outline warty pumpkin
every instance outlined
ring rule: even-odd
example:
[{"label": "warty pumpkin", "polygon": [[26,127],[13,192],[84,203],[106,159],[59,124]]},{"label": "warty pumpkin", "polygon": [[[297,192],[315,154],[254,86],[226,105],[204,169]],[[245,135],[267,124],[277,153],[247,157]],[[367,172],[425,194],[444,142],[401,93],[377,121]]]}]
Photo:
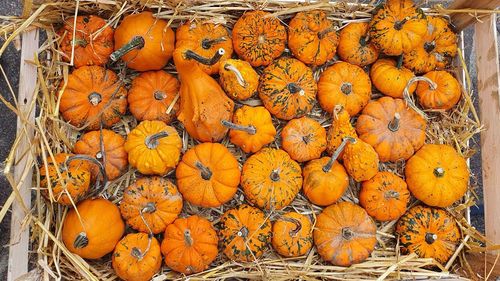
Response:
[{"label": "warty pumpkin", "polygon": [[107,63],[110,55],[113,51],[114,44],[113,39],[114,32],[111,26],[106,26],[106,21],[99,16],[90,15],[71,17],[64,21],[64,26],[57,32],[62,38],[59,49],[63,52],[62,59],[67,62],[71,62],[72,54],[73,50],[73,65],[78,68],[83,66],[92,65],[103,65]]},{"label": "warty pumpkin", "polygon": [[112,71],[99,66],[84,66],[74,70],[68,77],[68,81],[60,97],[60,102],[59,109],[64,120],[75,126],[79,129],[95,130],[100,128],[100,123],[104,127],[109,127],[118,122],[125,113],[127,108],[127,92],[122,81],[118,79],[117,75]]},{"label": "warty pumpkin", "polygon": [[236,59],[229,59],[221,63],[219,68],[220,84],[228,96],[233,99],[239,101],[245,100],[251,97],[257,92],[259,81],[259,76],[249,63],[245,61]]},{"label": "warty pumpkin", "polygon": [[113,61],[123,60],[129,68],[139,71],[158,70],[164,67],[171,58],[174,47],[175,35],[167,21],[154,17],[152,13],[148,11],[144,11],[140,13],[125,16],[116,29],[114,34],[115,50],[109,58]]},{"label": "warty pumpkin", "polygon": [[219,237],[223,253],[231,260],[238,262],[247,262],[254,261],[262,256],[268,249],[271,238],[271,223],[262,211],[246,204],[242,204],[234,208],[227,211],[220,217]]},{"label": "warty pumpkin", "polygon": [[128,160],[131,166],[137,169],[141,173],[147,175],[164,175],[174,169],[179,161],[182,145],[181,139],[176,130],[172,127],[165,124],[164,122],[155,120],[151,121],[147,120],[142,122],[130,132],[124,145],[124,149],[128,154]]},{"label": "warty pumpkin", "polygon": [[405,160],[409,159],[418,149],[424,145],[426,136],[425,132],[427,125],[424,118],[412,109],[408,107],[402,99],[394,99],[390,97],[383,97],[377,100],[372,101],[367,105],[357,120],[356,130],[360,139],[369,144],[374,148],[382,162]]},{"label": "warty pumpkin", "polygon": [[415,253],[422,258],[433,258],[444,265],[454,253],[461,238],[458,226],[453,217],[444,210],[436,208],[421,206],[415,206],[400,218],[396,226],[396,233],[399,237],[401,252],[405,254],[410,253]]},{"label": "warty pumpkin", "polygon": [[234,50],[239,57],[248,62],[254,67],[270,65],[274,59],[278,58],[285,49],[287,34],[285,27],[281,23],[279,19],[275,17],[265,17],[271,14],[263,11],[251,11],[243,14],[236,22],[232,30]]},{"label": "warty pumpkin", "polygon": [[349,114],[349,115],[354,116],[364,108],[369,101],[371,96],[371,82],[369,76],[365,73],[363,69],[358,66],[345,62],[340,61],[327,68],[320,76],[318,83],[318,100],[321,107],[327,112],[331,114],[333,111],[335,105],[342,105]]},{"label": "warty pumpkin", "polygon": [[195,205],[203,207],[218,207],[232,199],[236,192],[239,184],[240,176],[240,172],[237,160],[226,147],[218,143],[201,143],[188,150],[184,155],[176,170],[177,185],[185,200]]},{"label": "warty pumpkin", "polygon": [[198,63],[198,66],[205,72],[210,75],[216,74],[219,70],[220,62],[230,59],[233,52],[233,48],[232,41],[228,32],[224,26],[220,24],[208,23],[201,23],[193,21],[189,21],[177,28],[176,35],[176,48],[185,49],[189,49],[203,57],[209,57],[218,51],[219,47],[225,50],[225,51],[220,60],[210,65]]},{"label": "warty pumpkin", "polygon": [[377,242],[376,237],[376,233],[377,229],[376,225],[364,209],[350,202],[341,202],[332,205],[326,208],[317,216],[313,236],[318,252],[322,259],[338,266],[349,266],[366,260],[374,249]]},{"label": "warty pumpkin", "polygon": [[416,92],[420,104],[425,108],[447,110],[452,108],[459,102],[461,95],[461,88],[460,84],[451,74],[446,71],[431,71],[422,76],[414,78],[414,81],[419,81]]},{"label": "warty pumpkin", "polygon": [[406,209],[410,199],[410,195],[405,181],[393,173],[386,171],[382,171],[377,173],[374,177],[367,181],[362,182],[361,189],[359,195],[359,202],[369,215],[379,221],[390,221],[398,219],[406,212]]},{"label": "warty pumpkin", "polygon": [[[330,155],[334,153],[338,148],[342,142],[344,137],[348,137],[357,138],[357,134],[355,130],[350,121],[350,116],[348,112],[340,105],[335,105],[333,111],[333,115],[332,124],[329,129],[327,133],[327,146],[326,150]],[[342,150],[339,156],[341,160],[343,155]]]},{"label": "warty pumpkin", "polygon": [[369,65],[376,61],[379,55],[379,51],[375,45],[370,40],[368,31],[369,29],[369,24],[364,22],[352,22],[341,29],[340,33],[339,44],[337,50],[339,57],[344,61],[362,67]]},{"label": "warty pumpkin", "polygon": [[130,281],[148,281],[161,269],[162,258],[160,250],[160,245],[156,238],[145,233],[130,233],[120,240],[116,246],[112,256],[112,266],[117,276],[123,280]]},{"label": "warty pumpkin", "polygon": [[141,232],[157,234],[165,231],[166,226],[173,222],[181,212],[183,204],[182,196],[178,191],[176,186],[170,181],[161,177],[153,176],[155,177],[144,177],[138,179],[124,190],[123,194],[123,198],[120,204],[120,211],[122,216],[131,227]]},{"label": "warty pumpkin", "polygon": [[294,199],[300,190],[302,183],[301,169],[298,163],[291,159],[289,155],[281,149],[265,148],[248,158],[243,165],[241,179],[241,184],[246,198],[248,202],[261,208],[268,210],[281,209],[289,205]]},{"label": "warty pumpkin", "polygon": [[178,218],[171,224],[167,226],[161,246],[161,250],[165,258],[165,264],[170,268],[178,272],[185,274],[191,274],[200,272],[207,269],[217,256],[218,252],[218,236],[210,221],[197,215],[193,215],[186,218]]},{"label": "warty pumpkin", "polygon": [[324,11],[314,10],[315,11],[300,12],[295,15],[288,25],[289,30],[288,39],[288,46],[294,56],[305,64],[317,66],[321,65],[332,59],[335,55],[339,42],[339,38],[336,27],[332,21],[328,19]]},{"label": "warty pumpkin", "polygon": [[[402,65],[402,57],[400,57],[397,62],[388,58],[383,58],[379,59],[371,66],[370,75],[373,85],[383,94],[395,98],[403,98],[403,92],[410,80],[415,76],[413,72]],[[408,89],[410,95],[416,90],[416,85],[413,84]]]},{"label": "warty pumpkin", "polygon": [[304,64],[298,60],[293,58],[281,58],[265,68],[260,78],[258,90],[260,98],[265,106],[272,114],[278,118],[286,120],[302,117],[310,111],[315,103],[317,90],[317,86],[313,76],[312,70]]},{"label": "warty pumpkin", "polygon": [[379,158],[377,152],[368,144],[360,139],[349,137],[345,137],[342,142],[348,142],[343,151],[343,164],[347,172],[354,180],[358,182],[365,181],[370,179],[378,173]]},{"label": "warty pumpkin", "polygon": [[302,256],[308,253],[313,244],[312,231],[312,225],[309,217],[296,212],[288,212],[279,217],[273,224],[272,229],[272,245],[278,254],[287,257],[295,257]]},{"label": "warty pumpkin", "polygon": [[281,131],[282,143],[282,147],[290,156],[294,161],[303,162],[319,158],[321,154],[326,148],[326,130],[322,127],[320,123],[311,118],[305,116],[300,118],[290,120]]},{"label": "warty pumpkin", "polygon": [[178,112],[178,119],[184,126],[189,135],[195,139],[202,142],[216,142],[221,140],[226,134],[229,129],[221,124],[221,120],[231,120],[232,118],[234,103],[224,92],[218,83],[201,69],[196,62],[202,62],[206,64],[212,64],[219,60],[225,52],[224,49],[219,49],[210,60],[200,56],[191,50],[181,49],[176,49],[174,53],[174,62],[180,78],[181,83],[180,92],[180,108]]},{"label": "warty pumpkin", "polygon": [[231,142],[241,148],[246,153],[254,153],[258,151],[263,147],[275,140],[276,130],[272,122],[271,114],[262,106],[252,107],[244,105],[236,110],[233,116],[233,121],[229,122],[225,120],[222,120],[224,126],[230,128],[229,136]]},{"label": "warty pumpkin", "polygon": [[[84,134],[75,144],[73,150],[74,153],[87,155],[96,159],[102,163],[108,180],[113,180],[119,177],[127,170],[128,166],[127,153],[124,147],[125,139],[120,135],[110,130],[104,129],[101,131],[91,131]],[[99,167],[96,165],[91,163],[91,170],[93,178],[96,178],[99,172]]]},{"label": "warty pumpkin", "polygon": [[456,201],[463,197],[468,188],[469,176],[469,172],[466,161],[454,148],[448,145],[438,144],[426,144],[412,157],[407,161],[405,169],[406,182],[411,193],[418,199],[427,205],[438,207],[449,207]]},{"label": "warty pumpkin", "polygon": [[106,199],[98,198],[96,199],[87,199],[79,203],[75,209],[70,209],[67,214],[63,222],[62,231],[62,240],[69,251],[76,254],[85,259],[98,259],[113,251],[116,245],[124,233],[125,227],[120,215],[118,207]]},{"label": "warty pumpkin", "polygon": [[384,6],[377,11],[370,22],[370,37],[373,43],[384,53],[388,55],[395,56],[400,55],[404,52],[408,52],[417,47],[423,39],[427,30],[427,22],[424,14],[422,10],[415,7],[413,0],[387,0]]},{"label": "warty pumpkin", "polygon": [[179,82],[173,75],[161,70],[159,71],[152,71],[144,72],[140,74],[132,80],[132,85],[128,93],[128,99],[129,109],[132,114],[138,121],[151,120],[157,120],[162,121],[168,124],[174,119],[179,108],[178,96],[179,88]]}]

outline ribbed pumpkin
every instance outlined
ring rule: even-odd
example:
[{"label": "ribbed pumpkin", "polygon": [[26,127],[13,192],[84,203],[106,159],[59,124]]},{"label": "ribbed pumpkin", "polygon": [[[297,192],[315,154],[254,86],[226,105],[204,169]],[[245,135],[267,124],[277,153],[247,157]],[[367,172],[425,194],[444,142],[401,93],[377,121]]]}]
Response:
[{"label": "ribbed pumpkin", "polygon": [[[379,59],[371,66],[370,75],[373,85],[383,94],[395,98],[403,98],[403,91],[410,80],[415,76],[413,72],[403,66],[402,65],[402,56],[397,62],[391,59],[385,58]],[[408,89],[410,95],[416,90],[416,85],[413,84]]]},{"label": "ribbed pumpkin", "polygon": [[241,178],[241,184],[246,198],[248,202],[261,208],[269,210],[282,209],[291,203],[300,190],[302,183],[301,169],[298,163],[291,159],[289,155],[284,151],[279,149],[265,148],[257,153],[249,157],[243,166]]},{"label": "ribbed pumpkin", "polygon": [[313,76],[312,70],[304,64],[298,60],[293,58],[282,58],[275,61],[265,69],[260,77],[260,81],[258,91],[261,99],[264,105],[272,114],[278,118],[286,120],[302,117],[310,111],[315,103],[317,90],[317,86]]},{"label": "ribbed pumpkin", "polygon": [[310,220],[307,216],[294,212],[288,212],[279,217],[274,223],[272,227],[272,247],[281,255],[287,257],[296,257],[306,255],[313,245],[312,230],[312,225]]},{"label": "ribbed pumpkin", "polygon": [[366,260],[374,249],[377,242],[376,237],[377,226],[366,212],[366,211],[357,205],[349,202],[341,202],[330,206],[324,209],[317,217],[313,235],[315,244],[322,259],[338,266],[349,266]]},{"label": "ribbed pumpkin", "polygon": [[378,58],[379,52],[376,46],[370,41],[368,33],[369,24],[364,22],[353,22],[345,26],[340,32],[340,39],[337,51],[340,58],[344,61],[362,67],[373,63]]},{"label": "ribbed pumpkin", "polygon": [[290,156],[294,161],[303,162],[319,158],[324,150],[326,149],[326,130],[322,127],[320,123],[311,118],[305,116],[300,118],[289,121],[281,131],[282,143],[282,147]]},{"label": "ribbed pumpkin", "polygon": [[201,143],[188,150],[184,155],[176,170],[177,185],[185,200],[195,205],[206,207],[218,207],[232,199],[236,192],[240,181],[240,172],[237,160],[226,147],[218,143]]},{"label": "ribbed pumpkin", "polygon": [[419,103],[425,108],[446,110],[450,109],[456,105],[460,99],[461,95],[461,85],[451,74],[445,71],[432,71],[427,73],[424,76],[415,78],[420,81],[418,84],[416,93],[419,99]]},{"label": "ribbed pumpkin", "polygon": [[271,223],[263,212],[258,209],[245,204],[241,204],[235,208],[227,211],[220,217],[219,236],[223,253],[231,260],[239,262],[250,262],[261,257],[268,250],[271,239]]},{"label": "ribbed pumpkin", "polygon": [[343,142],[348,142],[344,150],[343,159],[343,164],[347,172],[354,180],[358,182],[365,181],[370,179],[378,173],[379,158],[377,152],[370,145],[363,141],[357,138],[345,137]]},{"label": "ribbed pumpkin", "polygon": [[257,73],[248,62],[236,59],[229,59],[220,64],[219,68],[220,84],[228,96],[233,99],[240,101],[248,99],[257,92],[259,81],[259,76]]},{"label": "ribbed pumpkin", "polygon": [[406,180],[408,188],[415,197],[427,205],[438,207],[446,207],[450,206],[456,201],[463,197],[468,188],[469,176],[469,172],[466,161],[453,147],[447,145],[437,144],[426,144],[411,158],[407,161],[405,170]]},{"label": "ribbed pumpkin", "polygon": [[[350,121],[350,116],[348,112],[340,105],[336,105],[333,110],[333,117],[332,124],[329,129],[327,133],[327,148],[326,150],[330,155],[334,153],[336,149],[340,146],[344,137],[348,137],[357,138],[357,134],[355,130]],[[339,157],[342,157],[343,153],[341,152]]]}]

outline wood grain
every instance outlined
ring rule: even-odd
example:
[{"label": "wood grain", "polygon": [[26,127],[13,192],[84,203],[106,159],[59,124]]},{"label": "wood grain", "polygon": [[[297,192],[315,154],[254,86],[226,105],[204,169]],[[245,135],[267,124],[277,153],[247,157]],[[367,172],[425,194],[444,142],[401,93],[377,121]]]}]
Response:
[{"label": "wood grain", "polygon": [[[447,8],[451,10],[456,9],[463,9],[467,8],[476,9],[494,9],[500,6],[500,0],[456,0]],[[483,19],[489,17],[489,15],[481,14],[483,15],[475,15],[471,13],[451,13],[451,19],[456,31],[460,31],[471,24],[477,22],[477,18]]]}]

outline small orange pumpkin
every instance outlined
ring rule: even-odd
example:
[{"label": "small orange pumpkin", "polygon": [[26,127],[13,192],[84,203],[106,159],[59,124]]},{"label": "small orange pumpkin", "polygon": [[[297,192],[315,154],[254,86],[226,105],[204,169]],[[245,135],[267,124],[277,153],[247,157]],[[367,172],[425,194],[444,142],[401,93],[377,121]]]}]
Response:
[{"label": "small orange pumpkin", "polygon": [[254,95],[257,91],[259,80],[259,76],[248,62],[236,59],[229,59],[220,64],[219,68],[220,82],[221,86],[229,97],[235,100],[241,101],[249,98]]},{"label": "small orange pumpkin", "polygon": [[362,22],[353,22],[345,26],[340,32],[340,38],[337,51],[340,58],[344,61],[361,67],[372,64],[379,57],[379,52],[376,46],[370,41],[368,32],[370,24]]},{"label": "small orange pumpkin", "polygon": [[[382,94],[396,98],[403,98],[403,92],[410,80],[415,76],[413,72],[402,66],[402,56],[397,62],[391,59],[385,58],[379,59],[371,66],[370,75],[372,83]],[[413,84],[408,89],[410,95],[416,90],[416,85]]]},{"label": "small orange pumpkin", "polygon": [[240,171],[237,160],[226,147],[218,143],[201,143],[188,150],[184,155],[176,170],[176,175],[178,187],[185,200],[195,205],[203,207],[218,207],[232,199],[236,192],[240,181]]},{"label": "small orange pumpkin", "polygon": [[311,118],[305,116],[298,119],[293,119],[287,123],[281,132],[283,150],[287,151],[291,158],[299,162],[303,162],[319,158],[321,154],[326,148],[326,131],[320,124],[320,123]]},{"label": "small orange pumpkin", "polygon": [[139,71],[158,70],[164,67],[171,58],[174,47],[175,35],[167,21],[154,17],[152,13],[148,11],[129,15],[124,18],[116,29],[114,34],[115,50],[110,57],[112,61],[117,61],[121,58],[126,63],[129,68]]},{"label": "small orange pumpkin", "polygon": [[[355,130],[350,121],[350,117],[348,112],[340,105],[336,105],[333,110],[333,116],[332,125],[329,129],[327,135],[327,146],[326,150],[330,155],[334,153],[338,148],[341,144],[344,137],[348,137],[357,138],[357,134]],[[341,158],[343,154],[342,150],[339,156]]]},{"label": "small orange pumpkin", "polygon": [[446,110],[450,109],[456,105],[460,99],[461,95],[461,87],[459,82],[449,73],[445,71],[432,71],[425,74],[424,76],[413,79],[420,81],[418,84],[416,93],[419,99],[419,103],[425,108]]},{"label": "small orange pumpkin", "polygon": [[120,204],[121,215],[132,228],[142,232],[157,234],[165,231],[166,226],[174,221],[181,212],[183,204],[182,197],[173,183],[166,179],[159,177],[145,177],[137,180],[125,189],[123,194],[123,198]]},{"label": "small orange pumpkin", "polygon": [[65,121],[67,121],[72,125],[83,129],[94,130],[99,129],[101,124],[107,128],[118,122],[125,113],[127,106],[127,92],[122,83],[114,72],[99,66],[84,66],[74,70],[69,76],[67,84],[60,97],[60,102],[59,109]]},{"label": "small orange pumpkin", "polygon": [[311,249],[313,244],[312,231],[312,225],[310,220],[307,216],[294,212],[288,212],[279,217],[274,223],[272,227],[272,247],[281,255],[287,257],[296,257],[305,255]]},{"label": "small orange pumpkin", "polygon": [[113,250],[125,231],[125,225],[121,218],[119,208],[111,202],[105,199],[98,198],[96,199],[87,199],[78,204],[76,208],[69,210],[63,222],[62,231],[62,240],[69,251],[76,254],[85,259],[98,259],[109,253]]},{"label": "small orange pumpkin", "polygon": [[168,124],[174,119],[179,107],[178,97],[179,85],[178,79],[164,71],[160,70],[161,71],[150,71],[141,73],[141,74],[133,79],[131,87],[128,93],[128,97],[129,109],[132,114],[138,121],[151,120],[157,120],[162,121]]},{"label": "small orange pumpkin", "polygon": [[343,159],[343,163],[345,168],[347,172],[354,180],[358,182],[365,181],[370,179],[378,173],[379,158],[377,152],[370,145],[363,141],[359,139],[349,137],[345,137],[343,142],[348,142],[344,150]]},{"label": "small orange pumpkin", "polygon": [[218,236],[210,221],[197,215],[193,215],[186,218],[178,218],[171,224],[167,226],[161,246],[161,250],[165,258],[165,264],[170,268],[178,272],[185,274],[191,274],[200,272],[207,269],[217,256],[218,252]]},{"label": "small orange pumpkin", "polygon": [[281,23],[279,19],[275,17],[267,17],[270,13],[262,11],[251,11],[243,14],[234,25],[232,32],[234,50],[238,56],[248,62],[254,67],[270,65],[274,59],[280,56],[285,49],[287,34],[285,27]]},{"label": "small orange pumpkin", "polygon": [[242,204],[237,207],[227,211],[220,217],[220,241],[223,253],[231,260],[239,262],[248,262],[253,261],[261,257],[268,249],[271,238],[271,224],[263,212],[258,209],[245,204]]},{"label": "small orange pumpkin", "polygon": [[330,114],[332,113],[335,105],[342,105],[349,114],[350,116],[354,116],[364,108],[369,101],[371,96],[371,82],[369,76],[365,73],[363,69],[358,66],[345,62],[338,62],[328,68],[322,73],[318,82],[318,100],[321,107]]},{"label": "small orange pumpkin", "polygon": [[410,198],[410,194],[407,188],[407,184],[404,180],[392,173],[387,171],[380,171],[372,179],[362,182],[362,187],[359,196],[360,205],[366,210],[369,215],[379,221],[389,221],[399,219],[405,212]]},{"label": "small orange pumpkin", "polygon": [[328,19],[325,12],[317,10],[315,11],[299,12],[294,17],[289,24],[288,46],[295,57],[304,63],[316,66],[322,65],[334,57],[339,43],[339,37],[336,30],[336,27],[332,21]]}]

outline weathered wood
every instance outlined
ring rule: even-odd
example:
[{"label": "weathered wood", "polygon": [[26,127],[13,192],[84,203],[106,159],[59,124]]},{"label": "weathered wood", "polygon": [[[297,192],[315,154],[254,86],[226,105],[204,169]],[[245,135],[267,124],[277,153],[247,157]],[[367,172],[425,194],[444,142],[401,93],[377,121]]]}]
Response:
[{"label": "weathered wood", "polygon": [[8,280],[14,280],[28,272],[28,267],[29,225],[25,223],[26,213],[26,207],[31,208],[32,167],[33,155],[29,153],[30,147],[30,141],[33,137],[33,129],[22,124],[28,122],[34,123],[35,117],[35,111],[33,108],[33,99],[35,95],[37,68],[28,62],[34,60],[34,56],[38,49],[39,35],[38,28],[22,34],[22,44],[19,87],[18,100],[18,107],[19,111],[25,118],[18,117],[17,122],[17,136],[21,138],[17,149],[14,170],[14,181],[18,189],[16,201],[13,202],[12,212],[8,270]]},{"label": "weathered wood", "polygon": [[[473,9],[494,9],[500,6],[500,0],[456,0],[447,8],[451,10],[458,9],[464,9],[468,8]],[[457,31],[461,31],[466,27],[475,22],[477,22],[477,15],[470,13],[465,13],[462,12],[458,13],[451,13],[451,19],[453,24]],[[482,14],[479,18],[490,17],[486,14]]]},{"label": "weathered wood", "polygon": [[499,92],[500,82],[500,74],[497,31],[496,30],[496,15],[492,15],[482,22],[475,24],[475,36],[474,41],[476,49],[477,74],[478,84],[478,91],[481,121],[485,128],[481,135],[481,148],[485,217],[486,237],[495,244],[500,244],[500,226],[499,222],[500,214],[500,128],[500,96]]}]

